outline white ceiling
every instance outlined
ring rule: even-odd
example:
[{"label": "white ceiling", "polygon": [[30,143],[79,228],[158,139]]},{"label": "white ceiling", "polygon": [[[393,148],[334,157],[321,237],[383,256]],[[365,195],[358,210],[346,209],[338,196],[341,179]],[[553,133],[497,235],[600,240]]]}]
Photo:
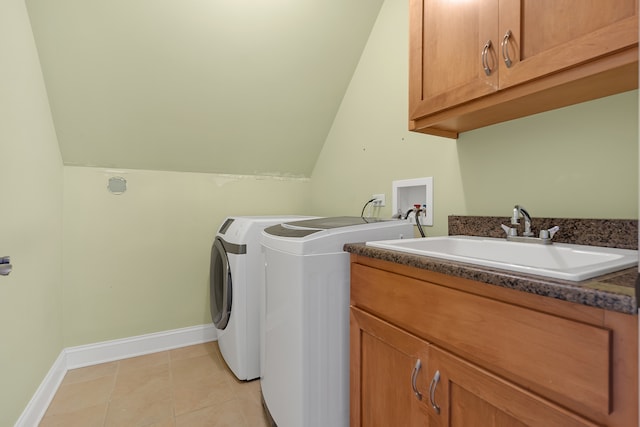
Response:
[{"label": "white ceiling", "polygon": [[26,0],[38,49],[64,164],[121,168],[309,177],[366,42],[383,0]]}]

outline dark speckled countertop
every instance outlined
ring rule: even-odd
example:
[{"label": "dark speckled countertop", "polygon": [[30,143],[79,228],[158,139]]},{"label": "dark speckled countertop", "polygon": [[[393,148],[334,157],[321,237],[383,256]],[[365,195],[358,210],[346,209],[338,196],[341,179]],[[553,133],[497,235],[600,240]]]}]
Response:
[{"label": "dark speckled countertop", "polygon": [[[405,265],[539,295],[629,314],[637,314],[638,308],[635,285],[639,273],[636,267],[578,282],[569,281],[488,268],[476,265],[433,258],[384,249],[369,247],[362,243],[346,244],[344,249],[351,253]],[[542,218],[535,221],[547,229],[554,225],[558,225],[562,228],[553,239],[559,242],[630,249],[638,249],[638,235],[637,220],[548,219]],[[490,237],[504,237],[499,224],[509,224],[509,218],[489,217],[450,216],[449,221],[449,235],[470,235]],[[497,228],[502,234],[493,232]]]}]

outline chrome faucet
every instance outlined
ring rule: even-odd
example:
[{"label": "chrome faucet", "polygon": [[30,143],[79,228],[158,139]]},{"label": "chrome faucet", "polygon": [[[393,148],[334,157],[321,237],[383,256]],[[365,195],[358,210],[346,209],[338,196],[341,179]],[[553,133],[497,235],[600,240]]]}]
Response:
[{"label": "chrome faucet", "polygon": [[501,223],[501,228],[505,231],[507,240],[513,241],[537,243],[550,244],[553,237],[559,229],[559,227],[555,226],[547,230],[540,230],[540,235],[536,238],[531,230],[532,222],[531,216],[523,206],[519,205],[515,205],[511,219],[511,225],[519,225],[520,217],[521,215],[524,219],[524,231],[521,236],[518,236],[518,229],[514,227],[509,227]]},{"label": "chrome faucet", "polygon": [[519,205],[515,205],[513,210],[513,214],[511,220],[511,225],[519,225],[519,219],[521,214],[524,219],[525,223],[524,231],[522,235],[526,237],[531,237],[535,234],[531,231],[532,221],[531,217],[527,211],[523,206]]}]

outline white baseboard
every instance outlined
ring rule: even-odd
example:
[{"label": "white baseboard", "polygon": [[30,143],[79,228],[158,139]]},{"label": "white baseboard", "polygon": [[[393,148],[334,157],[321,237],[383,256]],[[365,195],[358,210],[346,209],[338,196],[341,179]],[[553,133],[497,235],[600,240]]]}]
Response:
[{"label": "white baseboard", "polygon": [[15,427],[32,427],[38,425],[63,379],[67,371],[66,362],[66,355],[64,349],[55,361],[23,412],[15,424]]},{"label": "white baseboard", "polygon": [[67,369],[73,369],[156,352],[212,341],[216,340],[216,331],[213,324],[209,324],[160,332],[80,346],[66,348]]},{"label": "white baseboard", "polygon": [[16,423],[14,427],[32,427],[38,425],[68,370],[142,355],[197,344],[213,341],[217,339],[216,328],[211,324],[207,324],[114,340],[63,349]]}]

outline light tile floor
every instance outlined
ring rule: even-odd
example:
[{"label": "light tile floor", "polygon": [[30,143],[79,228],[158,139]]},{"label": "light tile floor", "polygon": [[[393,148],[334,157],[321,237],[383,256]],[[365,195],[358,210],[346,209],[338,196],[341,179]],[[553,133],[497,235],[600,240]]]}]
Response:
[{"label": "light tile floor", "polygon": [[238,381],[226,365],[215,342],[211,342],[68,371],[39,427],[61,426],[70,427],[116,426],[193,427],[207,426],[216,427],[264,427],[268,426],[262,407],[259,381],[244,382]]}]

